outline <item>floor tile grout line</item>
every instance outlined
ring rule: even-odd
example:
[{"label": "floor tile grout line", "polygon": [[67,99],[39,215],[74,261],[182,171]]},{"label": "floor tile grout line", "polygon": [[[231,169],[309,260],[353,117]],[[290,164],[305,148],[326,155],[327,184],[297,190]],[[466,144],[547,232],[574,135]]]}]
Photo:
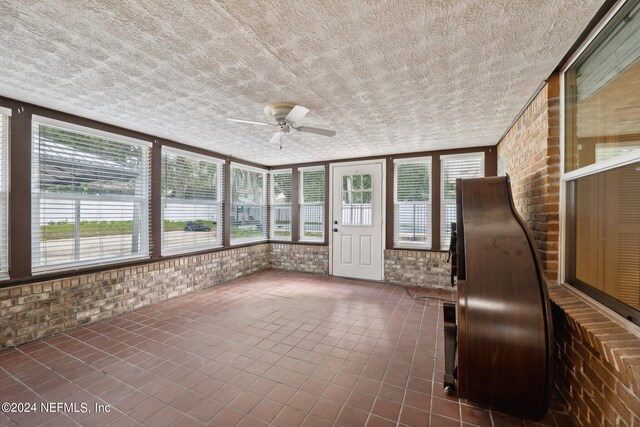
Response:
[{"label": "floor tile grout line", "polygon": [[[345,401],[340,410],[333,421],[334,426],[335,425],[342,412],[343,408],[346,406],[346,402],[348,401],[351,396],[353,389],[351,391],[345,400]],[[385,301],[382,305],[384,305],[388,302],[395,291],[395,289],[393,289],[387,296],[386,300]],[[385,325],[385,326],[388,325],[391,320],[393,316],[392,314],[387,321]],[[395,313],[400,300],[399,299],[395,306],[393,312]],[[378,295],[386,288],[383,286],[378,293]],[[336,377],[339,373],[339,369],[334,375],[332,379]],[[310,413],[303,419],[303,423],[309,417]],[[352,354],[350,353],[354,350],[350,350],[349,354]],[[328,382],[331,383],[331,381]],[[366,420],[365,423],[366,425]]]},{"label": "floor tile grout line", "polygon": [[[140,333],[133,331],[128,331],[124,328],[120,326],[111,323],[107,323],[109,326],[123,330],[159,344],[184,351],[186,351],[174,345],[167,344],[163,341],[154,338],[150,338],[146,337]],[[186,339],[192,341],[197,342],[197,340],[183,337],[182,335],[170,332],[164,332],[170,334],[178,338]],[[103,333],[94,329],[89,329],[94,332],[106,337],[110,338],[108,334]],[[242,344],[242,342],[233,341],[225,337],[221,340],[227,341],[238,344]],[[145,327],[150,327],[144,324],[129,319],[125,319],[130,322],[139,324]],[[143,313],[136,313],[151,319],[156,319]],[[95,347],[97,350],[105,352],[104,350]],[[132,345],[126,344],[131,347],[135,347],[135,345]],[[171,361],[170,359],[162,358],[167,361]],[[211,347],[216,348],[213,345],[207,344]],[[192,353],[195,356],[199,356],[198,354]],[[72,336],[68,335],[70,338],[76,338]],[[152,356],[163,357],[152,354]],[[117,341],[123,344],[123,341]],[[141,350],[147,353],[149,353],[145,350]]]},{"label": "floor tile grout line", "polygon": [[[46,398],[31,387],[18,378],[13,374],[9,372],[4,368],[0,366],[0,369],[4,370],[13,380],[18,382],[24,387],[30,391],[41,399],[46,402],[50,402],[50,400]],[[20,349],[16,347],[16,350],[23,354],[24,356],[28,357],[36,363],[43,366],[50,371],[54,372],[59,375],[62,376],[55,371],[50,368],[28,354],[24,352]],[[82,424],[78,422],[74,419],[65,413],[61,414],[68,418],[77,425],[81,426]],[[7,416],[19,425],[20,424],[7,414]],[[41,425],[51,420],[47,420],[37,425]],[[99,397],[94,395],[94,396],[101,400]],[[45,344],[49,345],[48,343]]]},{"label": "floor tile grout line", "polygon": [[[408,309],[404,320],[403,325],[398,336],[396,339],[394,347],[395,348],[399,339],[402,334],[402,330],[404,330],[408,318],[411,310],[416,300],[411,300],[410,305]],[[367,417],[365,421],[365,426],[371,416],[373,407],[377,398],[379,394],[379,389],[374,397],[374,401]],[[394,310],[394,314],[396,312],[398,307],[402,302],[404,295],[401,295]],[[398,420],[397,424],[398,424],[402,413],[402,401],[400,411],[398,415]],[[385,376],[389,365],[391,362],[391,358],[390,358],[385,368]],[[353,392],[353,389],[349,396],[350,397]],[[392,315],[389,321],[391,321]],[[381,385],[382,387],[382,380]],[[404,394],[403,397],[404,400]]]},{"label": "floor tile grout line", "polygon": [[[121,411],[116,407],[114,405],[107,402],[98,395],[88,390],[87,387],[78,384],[76,380],[71,380],[63,375],[54,370],[38,361],[34,357],[33,359],[40,363],[48,369],[54,372],[58,375],[65,378],[72,383],[78,385],[84,391],[92,395],[97,399],[107,404],[115,409],[121,413],[118,418],[123,415],[128,415]],[[57,350],[62,352],[66,355],[75,359],[88,366],[92,366],[76,356],[70,353],[64,351],[48,343],[45,343],[49,346]],[[108,378],[112,378],[120,382],[124,382],[116,377],[103,371],[100,371],[108,377]],[[65,334],[61,334],[60,336],[64,335],[71,339],[76,339],[73,337],[71,337]],[[80,380],[91,374],[78,378],[77,380]],[[50,399],[44,399],[44,396],[40,396],[46,401],[50,402]],[[114,387],[105,391],[105,393],[111,390],[116,387]],[[121,397],[123,398],[134,392],[132,392]],[[76,421],[77,424],[81,425],[83,424]],[[96,368],[94,369],[101,370]],[[72,417],[68,417],[72,419]],[[97,349],[100,351],[102,350]],[[27,355],[29,354],[24,353]]]},{"label": "floor tile grout line", "polygon": [[[407,376],[407,380],[404,387],[405,389],[403,395],[403,400],[401,404],[401,411],[398,416],[398,420],[396,422],[397,427],[400,425],[400,421],[402,413],[402,407],[406,398],[408,384],[410,380],[411,376],[411,369],[414,363],[415,357],[418,350],[418,343],[420,336],[420,332],[422,328],[424,318],[428,305],[426,299],[424,302],[422,313],[420,320],[420,324],[418,328],[418,335],[416,336],[416,340],[412,356],[411,365]],[[414,299],[413,302],[418,301]]]},{"label": "floor tile grout line", "polygon": [[[333,422],[334,425],[336,425],[337,421],[342,413],[344,408],[345,407],[347,402],[351,396],[353,389],[352,389],[341,408],[340,409]],[[388,303],[390,299],[393,294],[393,291],[388,294],[383,306],[387,303]],[[391,315],[385,324],[385,327],[391,321],[392,315]],[[393,310],[394,314],[397,308],[397,303]],[[384,286],[380,291],[384,290]],[[369,353],[369,358],[371,355],[371,353]],[[337,371],[336,376],[338,373]],[[334,377],[335,379],[335,374]]]},{"label": "floor tile grout line", "polygon": [[[433,360],[434,360],[432,372],[431,385],[431,390],[430,401],[428,426],[431,426],[432,420],[432,413],[434,394],[435,381],[436,369],[435,362],[437,359],[437,343],[438,339],[437,334],[437,329],[439,326],[439,309],[436,318],[436,336],[434,337],[434,341]],[[440,306],[438,303],[438,308]]]},{"label": "floor tile grout line", "polygon": [[[59,337],[66,336],[66,337],[76,341],[103,353],[104,353],[108,356],[105,357],[112,357],[118,359],[119,361],[123,361],[128,363],[137,368],[150,373],[156,376],[156,377],[160,377],[163,378],[163,375],[159,375],[154,373],[154,372],[149,369],[146,369],[127,361],[126,359],[116,356],[113,354],[108,353],[103,350],[92,345],[82,341],[76,337],[69,335],[65,333],[61,333],[63,334],[57,335]],[[55,346],[48,343],[45,343],[49,346],[56,349],[56,350],[64,352],[67,355],[75,359],[88,366],[92,366],[93,365],[89,364],[81,359],[80,359],[72,354],[64,351]],[[112,378],[120,382],[124,382],[122,380],[97,368],[95,369],[97,369],[104,373],[107,377]],[[98,334],[109,338],[109,336],[93,329],[89,329],[89,327],[86,328],[90,330],[93,332]],[[98,399],[104,401],[103,399],[93,393],[89,392],[86,388],[81,386],[83,390],[84,390],[88,392]],[[140,391],[150,397],[156,399],[155,397],[143,391],[139,388],[138,387],[134,387],[135,389]],[[142,352],[143,352],[152,356],[158,357],[160,357],[150,353],[145,350],[137,349]],[[144,403],[144,401],[137,404],[134,408]],[[110,325],[112,326],[121,329],[125,330],[124,329],[114,325]],[[170,361],[169,359],[161,358],[166,361]],[[70,382],[77,384],[75,380]],[[183,412],[183,416],[189,414]],[[30,357],[28,354],[23,352],[23,354],[24,354]],[[35,362],[42,363],[36,360],[38,359],[33,359],[37,361]],[[47,367],[50,371],[52,369],[48,367]],[[207,377],[211,377],[211,375],[207,375]],[[169,405],[171,404],[167,403],[165,404],[171,406]],[[134,347],[130,345],[129,345],[129,347]],[[81,379],[85,377],[82,377],[78,379]],[[59,374],[57,375],[64,376],[60,374]],[[166,388],[170,387],[171,386],[167,386]],[[122,411],[117,410],[121,413]],[[118,340],[117,340],[119,342],[123,342]],[[171,381],[174,382],[175,384],[175,381]],[[125,384],[127,384],[126,381]],[[112,389],[107,390],[108,391]],[[97,321],[96,324],[98,323]],[[147,419],[143,420],[144,421]]]},{"label": "floor tile grout line", "polygon": [[[224,340],[240,344],[243,342],[239,342],[231,340],[225,337]],[[168,345],[163,342],[163,341],[153,340],[161,344]],[[153,319],[155,318],[145,315],[147,314],[141,313],[139,314]],[[122,328],[116,325],[111,325],[110,323],[111,326],[120,328]],[[177,334],[172,334],[180,337],[182,336],[178,334]],[[141,324],[144,326],[148,327],[147,325]],[[263,340],[268,338],[264,337]],[[146,308],[148,307],[143,307],[143,309]],[[141,322],[137,322],[135,323],[139,323]],[[98,333],[101,333],[99,332],[95,331]],[[105,335],[107,334],[102,334]],[[174,347],[176,346],[171,346]]]},{"label": "floor tile grout line", "polygon": [[[276,419],[277,417],[284,409],[291,400],[293,398],[293,394],[287,401],[288,402],[283,403],[283,408],[275,415],[273,419]],[[303,420],[303,422],[309,417],[310,413],[307,413],[307,414]],[[332,378],[332,379],[336,377],[338,375],[339,371],[339,369],[334,375]],[[273,381],[276,382],[278,384],[283,384],[280,380],[278,381]],[[269,379],[270,378],[262,377],[262,375],[257,375],[258,377],[263,378]],[[392,291],[389,295],[389,298],[393,293]],[[225,404],[225,407],[229,405],[227,404]],[[386,301],[385,299],[385,302],[388,301],[388,297]],[[382,289],[378,292],[380,293],[382,290]],[[308,332],[310,333],[314,330],[310,331]],[[245,416],[248,415],[250,414],[245,414]],[[331,381],[332,380],[328,381],[330,383]],[[315,327],[317,328],[319,325]],[[275,365],[275,363],[271,365]],[[290,335],[291,334],[287,335],[290,336]],[[286,384],[284,384],[284,385],[288,385]],[[267,398],[266,395],[265,398]],[[322,319],[317,319],[320,320]]]},{"label": "floor tile grout line", "polygon": [[[287,402],[283,404],[283,408],[277,413],[273,419],[276,419],[277,417],[284,409],[291,400],[294,397],[292,396]],[[387,295],[387,299],[385,301],[382,305],[386,304],[396,291],[394,287],[391,292]],[[334,375],[331,380],[327,381],[330,383],[339,373],[341,369],[339,368]],[[384,290],[386,286],[382,286],[378,291],[377,295],[381,294]],[[303,420],[303,423],[310,415],[309,411]],[[400,301],[399,299],[394,308],[394,313],[397,309],[397,305],[398,305]],[[392,316],[389,316],[389,320],[387,320],[387,325],[391,320]],[[326,317],[322,319],[317,320],[322,321],[326,320]],[[281,381],[277,381],[278,384],[282,384]],[[361,299],[367,295],[365,295],[358,299]],[[322,324],[321,322],[320,324],[316,326],[316,328]],[[350,350],[349,353],[350,355],[353,350]],[[348,357],[348,356],[343,360],[346,361]],[[351,296],[357,296],[357,294],[355,294]],[[329,356],[329,354],[327,354],[323,356]],[[310,333],[314,330],[312,330],[308,332]],[[357,316],[361,318],[361,315]],[[339,413],[336,418],[339,417]],[[337,357],[335,356],[330,356],[333,357]],[[319,364],[319,366],[323,366],[321,365]],[[351,394],[350,392],[349,397]],[[318,344],[320,343],[319,341]],[[320,398],[322,397],[321,395]]]}]

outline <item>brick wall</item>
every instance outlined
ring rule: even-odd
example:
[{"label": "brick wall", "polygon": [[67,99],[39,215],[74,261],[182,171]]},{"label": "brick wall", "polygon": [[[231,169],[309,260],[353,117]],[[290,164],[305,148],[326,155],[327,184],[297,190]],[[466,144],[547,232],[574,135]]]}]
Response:
[{"label": "brick wall", "polygon": [[[450,288],[450,269],[446,253],[409,250],[385,250],[384,269],[384,281],[388,283],[443,288]],[[287,244],[283,243],[271,243],[269,267],[274,269],[321,274],[329,274],[329,246]]]},{"label": "brick wall", "polygon": [[613,320],[611,316],[597,309],[562,286],[554,285],[549,289],[552,300],[555,338],[556,384],[568,409],[581,426],[640,426],[640,339],[637,332],[633,333],[626,324]]},{"label": "brick wall", "polygon": [[142,266],[112,269],[99,273],[75,276],[67,278],[17,286],[0,290],[0,349],[26,342],[158,302],[268,268],[269,262],[269,244],[264,244],[146,264]]},{"label": "brick wall", "polygon": [[271,243],[269,267],[274,269],[322,274],[329,275],[329,246],[285,244]]},{"label": "brick wall", "polygon": [[551,280],[557,279],[558,269],[559,203],[560,178],[559,117],[559,76],[553,75],[498,145],[498,159],[504,161],[506,168],[506,173],[510,176],[515,206],[528,225],[537,243],[547,278]]},{"label": "brick wall", "polygon": [[403,250],[385,250],[385,255],[384,278],[384,282],[427,287],[450,288],[450,267],[446,260],[448,255],[443,252],[434,252]]}]

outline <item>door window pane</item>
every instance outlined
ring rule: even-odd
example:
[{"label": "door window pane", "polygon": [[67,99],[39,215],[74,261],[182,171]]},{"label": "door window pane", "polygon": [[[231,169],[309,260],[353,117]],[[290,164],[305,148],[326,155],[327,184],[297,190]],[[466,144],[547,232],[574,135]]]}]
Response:
[{"label": "door window pane", "polygon": [[[342,224],[347,225],[364,225],[368,226],[372,225],[372,190],[371,192],[372,175],[368,174],[360,174],[356,175],[343,176],[342,203]],[[364,190],[365,186],[369,190]]]}]

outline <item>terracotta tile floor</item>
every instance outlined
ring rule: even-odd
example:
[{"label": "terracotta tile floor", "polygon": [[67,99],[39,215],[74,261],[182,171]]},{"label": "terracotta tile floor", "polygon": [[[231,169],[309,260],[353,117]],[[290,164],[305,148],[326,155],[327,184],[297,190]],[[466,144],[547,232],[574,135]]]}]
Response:
[{"label": "terracotta tile floor", "polygon": [[[567,426],[571,422],[554,397],[552,409],[541,423],[531,423],[471,406],[445,395],[441,384],[443,373],[443,337],[440,301],[411,300],[401,287],[330,277],[267,271],[93,324],[63,334],[0,352],[0,401],[38,404],[35,413],[0,413],[0,425],[92,426],[165,425],[262,426],[524,426],[528,425]],[[57,411],[42,412],[41,402],[53,402]],[[452,298],[450,293],[434,290],[433,297]],[[96,407],[110,408],[109,412],[96,413]]]}]

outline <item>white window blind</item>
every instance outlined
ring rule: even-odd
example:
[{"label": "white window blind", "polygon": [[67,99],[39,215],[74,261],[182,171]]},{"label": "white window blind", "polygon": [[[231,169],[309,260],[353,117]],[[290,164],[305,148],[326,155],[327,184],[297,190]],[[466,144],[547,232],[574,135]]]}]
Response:
[{"label": "white window blind", "polygon": [[32,133],[32,268],[34,273],[87,265],[105,264],[132,258],[148,257],[150,252],[150,147],[149,143],[43,118],[34,117]]},{"label": "white window blind", "polygon": [[299,168],[299,187],[300,209],[300,241],[324,241],[325,197],[325,171],[324,167]]},{"label": "white window blind", "polygon": [[230,236],[231,244],[236,244],[255,241],[266,240],[267,236],[266,180],[266,174],[263,170],[233,163],[231,169],[231,198],[230,223]]},{"label": "white window blind", "polygon": [[270,172],[271,203],[270,212],[270,238],[273,240],[291,240],[291,230],[292,212],[291,208],[292,200],[292,171],[290,170],[279,170]]},{"label": "white window blind", "polygon": [[162,255],[211,248],[221,246],[222,242],[222,169],[223,161],[209,157],[171,148],[162,147]]},{"label": "white window blind", "polygon": [[405,247],[430,249],[432,244],[431,237],[432,210],[431,189],[431,157],[424,158],[399,159],[394,162],[394,246],[399,247]]},{"label": "white window blind", "polygon": [[468,154],[461,154],[441,156],[441,241],[440,245],[442,250],[447,250],[450,244],[451,232],[450,224],[456,221],[456,178],[476,178],[484,176],[484,153],[470,153]]},{"label": "white window blind", "polygon": [[8,134],[10,110],[1,109],[0,112],[0,278],[6,278],[8,275],[8,263],[9,259],[8,254]]},{"label": "white window blind", "polygon": [[[631,9],[617,25],[609,30],[605,38],[590,46],[597,46],[584,60],[577,68],[577,97],[579,102],[583,102],[614,80],[625,70],[637,62],[640,57],[640,1]],[[601,33],[600,38],[606,33]]]}]

